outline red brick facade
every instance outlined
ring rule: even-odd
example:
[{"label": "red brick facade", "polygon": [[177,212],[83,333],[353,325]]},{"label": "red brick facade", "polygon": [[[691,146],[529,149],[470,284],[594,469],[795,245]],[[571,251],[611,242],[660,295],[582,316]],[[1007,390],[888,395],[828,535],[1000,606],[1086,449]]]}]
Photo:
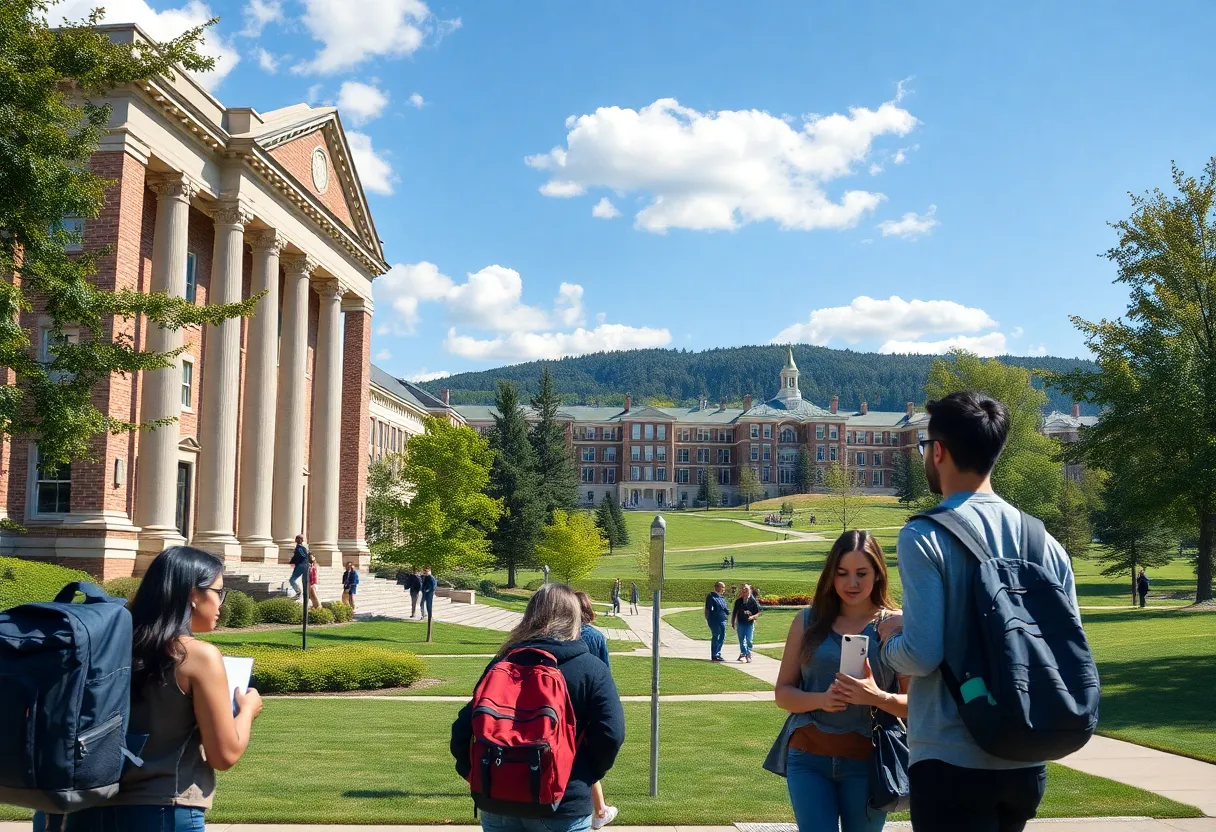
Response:
[{"label": "red brick facade", "polygon": [[[341,182],[335,169],[322,131],[318,130],[293,140],[271,150],[271,155],[303,185],[314,194],[349,228],[354,229],[350,209],[343,192]],[[312,161],[313,153],[316,148],[323,148],[328,170],[327,185],[324,193],[319,192],[315,187],[312,174]]]},{"label": "red brick facade", "polygon": [[343,483],[356,483],[354,488],[343,488],[340,494],[338,541],[350,542],[363,540],[365,496],[368,464],[369,422],[371,329],[372,316],[369,312],[351,309],[345,313],[345,330],[342,389],[342,439],[340,461],[341,479]]}]

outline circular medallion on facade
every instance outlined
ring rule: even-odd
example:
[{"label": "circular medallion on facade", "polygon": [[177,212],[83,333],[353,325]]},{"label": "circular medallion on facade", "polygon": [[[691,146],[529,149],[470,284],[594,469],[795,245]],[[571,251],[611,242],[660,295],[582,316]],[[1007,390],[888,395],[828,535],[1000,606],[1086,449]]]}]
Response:
[{"label": "circular medallion on facade", "polygon": [[311,169],[312,177],[316,190],[320,193],[324,193],[328,185],[328,165],[325,152],[322,147],[318,147],[313,150],[311,161]]}]

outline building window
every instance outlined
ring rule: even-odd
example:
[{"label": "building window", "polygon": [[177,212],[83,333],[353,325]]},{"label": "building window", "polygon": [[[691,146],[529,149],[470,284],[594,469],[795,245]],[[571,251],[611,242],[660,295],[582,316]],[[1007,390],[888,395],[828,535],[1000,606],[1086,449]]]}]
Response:
[{"label": "building window", "polygon": [[582,461],[587,462],[594,462],[596,457],[596,449],[593,447],[586,447],[582,449]]},{"label": "building window", "polygon": [[771,481],[770,472],[770,467],[766,466],[762,470],[761,482],[765,483],[769,483]]},{"label": "building window", "polygon": [[847,431],[846,436],[846,444],[854,444],[854,431]]},{"label": "building window", "polygon": [[701,448],[697,450],[697,464],[709,464],[709,449],[705,448]]},{"label": "building window", "polygon": [[617,429],[614,427],[604,427],[602,430],[602,438],[605,440],[614,440],[618,438],[617,433]]},{"label": "building window", "polygon": [[871,430],[866,433],[866,441],[865,439],[866,444],[874,444],[874,434]]},{"label": "building window", "polygon": [[882,465],[882,453],[874,453],[872,456],[872,465],[877,467]]},{"label": "building window", "polygon": [[656,450],[656,455],[657,461],[662,462],[667,462],[667,450],[666,446],[658,446]]},{"label": "building window", "polygon": [[821,462],[825,461],[826,457],[826,450],[824,445],[816,445],[816,456],[815,458],[817,462]]},{"label": "building window", "polygon": [[856,463],[859,468],[865,467],[866,463],[866,456],[864,452],[859,452],[856,456]]},{"label": "building window", "polygon": [[771,445],[765,444],[763,447],[763,460],[767,462],[771,460]]},{"label": "building window", "polygon": [[630,472],[631,476],[631,481],[637,481],[641,479],[641,472],[639,466],[631,466]]},{"label": "building window", "polygon": [[595,483],[595,468],[585,467],[582,470],[582,483]]},{"label": "building window", "polygon": [[821,424],[815,426],[815,437],[817,440],[821,440],[825,438],[825,426]]},{"label": "building window", "polygon": [[781,431],[780,440],[783,443],[792,443],[796,442],[796,435],[794,430],[790,428],[785,428]]},{"label": "building window", "polygon": [[196,255],[192,253],[188,253],[186,263],[185,290],[184,296],[186,301],[192,304],[196,302],[197,294],[197,281],[196,274],[197,260]]},{"label": "building window", "polygon": [[183,408],[192,409],[193,371],[194,367],[193,360],[187,357],[183,357],[181,371],[181,404]]},{"label": "building window", "polygon": [[368,438],[369,446],[369,460],[374,460],[375,450],[376,423],[374,417],[369,420],[369,433]]},{"label": "building window", "polygon": [[725,442],[734,442],[734,436],[733,431],[728,431],[725,436]]},{"label": "building window", "polygon": [[685,468],[677,468],[675,474],[676,478],[675,482],[685,484],[689,483],[689,469]]},{"label": "building window", "polygon": [[680,448],[676,450],[676,462],[685,464],[689,463],[690,454],[689,453],[689,449],[685,448]]},{"label": "building window", "polygon": [[718,449],[718,454],[717,456],[719,465],[729,465],[731,461],[731,452],[729,448]]},{"label": "building window", "polygon": [[40,515],[49,514],[68,514],[71,510],[71,463],[60,465],[43,465],[38,462],[35,449],[35,513]]},{"label": "building window", "polygon": [[637,506],[640,501],[640,491],[636,489],[632,489],[630,493],[630,501],[632,505]]},{"label": "building window", "polygon": [[718,470],[719,480],[719,484],[724,485],[730,485],[731,481],[731,469],[727,468],[723,468]]},{"label": "building window", "polygon": [[645,466],[643,469],[643,481],[653,481],[654,477],[654,468],[651,466]]},{"label": "building window", "polygon": [[616,462],[617,456],[617,449],[614,447],[606,447],[603,452],[603,462]]},{"label": "building window", "polygon": [[644,447],[644,459],[648,462],[653,461],[654,457],[654,446],[649,445]]},{"label": "building window", "polygon": [[66,232],[73,238],[65,243],[64,251],[69,254],[83,252],[83,239],[85,224],[85,220],[80,217],[67,216],[62,218],[59,222],[53,224],[49,230],[52,234],[61,230]]},{"label": "building window", "polygon": [[586,436],[588,440],[595,440],[597,435],[597,427],[588,427],[586,430]]},{"label": "building window", "polygon": [[772,424],[765,424],[763,427],[763,437],[766,439],[772,439]]},{"label": "building window", "polygon": [[759,425],[753,423],[750,427],[750,439],[759,439]]},{"label": "building window", "polygon": [[681,442],[687,442],[691,441],[692,432],[691,429],[679,429],[677,433],[677,440]]},{"label": "building window", "polygon": [[667,429],[666,425],[661,424],[656,426],[656,431],[657,439],[662,440],[666,440]]},{"label": "building window", "polygon": [[829,439],[833,441],[839,440],[838,439],[839,434],[837,425],[831,425],[829,428]]},{"label": "building window", "polygon": [[589,504],[593,504],[595,501],[594,496],[594,492],[590,490],[586,492],[586,502]]},{"label": "building window", "polygon": [[755,445],[750,445],[749,448],[750,452],[749,456],[751,461],[759,461],[759,446]]},{"label": "building window", "polygon": [[646,424],[644,427],[644,436],[645,440],[650,441],[654,440],[654,425],[650,424]]},{"label": "building window", "polygon": [[641,446],[633,445],[631,448],[631,461],[641,461]]},{"label": "building window", "polygon": [[783,485],[792,485],[796,483],[795,469],[781,468],[779,471],[779,482]]},{"label": "building window", "polygon": [[697,442],[707,442],[711,441],[711,431],[707,428],[699,428],[697,431]]},{"label": "building window", "polygon": [[872,473],[872,485],[876,487],[881,487],[883,484],[883,471],[879,470],[874,470]]},{"label": "building window", "polygon": [[838,460],[838,446],[832,445],[829,449],[829,461],[834,462]]},{"label": "building window", "polygon": [[641,424],[636,423],[631,426],[631,438],[635,440],[641,439]]},{"label": "building window", "polygon": [[616,481],[616,468],[605,468],[603,471],[603,482],[607,484],[614,484]]},{"label": "building window", "polygon": [[664,482],[668,481],[667,480],[667,471],[666,467],[661,466],[656,468],[656,480]]}]

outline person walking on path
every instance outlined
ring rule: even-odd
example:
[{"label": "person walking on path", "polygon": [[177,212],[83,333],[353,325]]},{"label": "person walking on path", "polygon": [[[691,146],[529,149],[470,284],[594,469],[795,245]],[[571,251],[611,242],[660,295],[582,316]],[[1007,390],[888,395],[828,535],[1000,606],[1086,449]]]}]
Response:
[{"label": "person walking on path", "polygon": [[406,576],[404,585],[410,596],[411,600],[411,610],[410,619],[415,618],[418,612],[420,594],[421,592],[421,579],[416,570],[411,568]]},{"label": "person walking on path", "polygon": [[432,575],[430,567],[424,567],[422,576],[420,578],[420,589],[422,600],[422,605],[420,611],[420,617],[424,619],[433,617],[433,601],[437,586],[437,579]]},{"label": "person walking on path", "polygon": [[1147,576],[1144,569],[1140,568],[1136,584],[1139,600],[1139,606],[1145,609],[1147,596],[1150,586],[1150,580]]},{"label": "person walking on path", "polygon": [[[620,697],[607,664],[592,656],[579,636],[582,626],[582,611],[574,591],[562,584],[551,583],[533,593],[520,624],[511,632],[486,671],[520,647],[535,647],[553,655],[567,686],[579,740],[564,793],[556,809],[519,802],[498,801],[478,794],[473,796],[484,832],[586,832],[592,828],[594,813],[591,788],[611,770],[625,737],[625,722]],[[464,706],[452,726],[450,747],[458,774],[468,780],[472,770],[473,718],[471,703]]]},{"label": "person walking on path", "polygon": [[319,609],[321,606],[317,592],[318,574],[318,568],[315,556],[310,554],[308,561],[308,599],[313,609]]},{"label": "person walking on path", "polygon": [[360,579],[359,573],[352,563],[347,563],[345,572],[343,578],[343,583],[344,589],[343,600],[351,609],[353,615],[356,605],[356,594]]},{"label": "person walking on path", "polygon": [[104,804],[66,815],[65,832],[183,832],[204,829],[204,813],[211,807],[216,789],[216,770],[227,770],[236,765],[250,743],[252,724],[262,710],[262,701],[256,689],[232,692],[219,649],[195,636],[215,629],[226,593],[223,584],[223,561],[208,553],[185,545],[166,549],[152,561],[130,605],[133,628],[129,733],[148,737],[140,753],[144,765],[129,768],[121,779],[118,793]]},{"label": "person walking on path", "polygon": [[621,613],[621,581],[619,577],[614,580],[611,591],[612,615],[619,616]]},{"label": "person walking on path", "polygon": [[[863,678],[853,678],[839,673],[845,635],[865,635],[872,644],[878,636],[874,625],[895,607],[889,595],[886,561],[877,540],[866,531],[853,530],[841,535],[830,550],[811,605],[792,621],[775,687],[775,703],[790,714],[763,767],[785,777],[799,832],[881,832],[887,814],[869,809],[869,777],[874,753],[871,736],[871,709],[877,708],[902,719],[907,716],[907,696],[894,671],[879,660],[877,650],[870,651]],[[968,830],[982,827],[958,826]]]},{"label": "person walking on path", "polygon": [[[939,667],[963,665],[972,620],[969,614],[973,554],[929,519],[914,519],[901,530],[897,546],[904,612],[879,623],[883,660],[896,671],[911,677],[909,720],[911,814],[916,832],[963,829],[1019,832],[1036,813],[1046,785],[1046,765],[1001,759],[982,750],[967,730]],[[959,392],[927,404],[929,437],[919,443],[929,488],[978,535],[993,558],[1021,558],[1022,514],[992,491],[991,473],[1008,437],[1009,417],[1004,405],[978,392]],[[1067,552],[1048,534],[1039,564],[1057,580],[1078,619],[1075,580]]]},{"label": "person walking on path", "polygon": [[[591,624],[596,617],[590,596],[581,591],[576,591],[582,616],[580,639],[586,644],[588,652],[600,659],[610,667],[610,662],[607,641],[603,634]],[[613,821],[618,815],[617,807],[608,805],[605,800],[601,782],[596,782],[592,787],[591,793],[593,806],[592,829],[599,829]]]},{"label": "person walking on path", "polygon": [[714,586],[714,590],[706,596],[704,608],[705,618],[711,633],[711,662],[724,662],[721,652],[725,640],[727,619],[729,615],[727,603],[723,593],[727,586],[722,582],[717,582]]},{"label": "person walking on path", "polygon": [[289,563],[293,568],[289,581],[294,597],[298,597],[302,591],[298,582],[302,578],[306,577],[308,570],[309,552],[304,543],[303,535],[296,535],[295,540],[295,547]]},{"label": "person walking on path", "polygon": [[759,603],[752,595],[750,585],[744,584],[741,588],[739,596],[734,603],[731,618],[731,627],[736,630],[740,647],[738,662],[751,662],[751,657],[755,626],[755,622],[762,613]]},{"label": "person walking on path", "polygon": [[631,609],[631,614],[635,616],[639,614],[639,607],[640,595],[638,586],[636,581],[631,583],[630,603]]}]

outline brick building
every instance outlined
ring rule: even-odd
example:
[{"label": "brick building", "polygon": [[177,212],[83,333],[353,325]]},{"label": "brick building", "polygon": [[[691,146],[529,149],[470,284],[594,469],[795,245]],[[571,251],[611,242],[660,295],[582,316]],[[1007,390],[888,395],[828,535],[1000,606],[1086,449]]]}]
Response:
[{"label": "brick building", "polygon": [[[95,279],[103,289],[162,291],[200,304],[229,302],[266,292],[250,318],[175,332],[121,318],[106,322],[108,329],[159,352],[186,346],[176,367],[109,379],[94,392],[97,406],[117,419],[146,422],[170,418],[177,421],[156,430],[96,438],[93,460],[56,468],[38,465],[36,444],[20,438],[3,444],[0,510],[26,527],[27,534],[0,537],[0,553],[58,561],[107,578],[141,572],[160,550],[185,541],[220,555],[231,564],[285,561],[296,533],[305,533],[321,565],[368,562],[364,533],[364,494],[370,442],[372,280],[388,269],[336,109],[299,104],[265,114],[222,105],[185,72],[173,80],[159,79],[112,92],[110,130],[92,161],[93,169],[114,181],[98,219],[64,221],[83,230],[83,248],[111,247]],[[47,356],[46,320],[37,308],[23,316],[41,354]],[[118,41],[146,40],[135,25],[101,27]]]}]

